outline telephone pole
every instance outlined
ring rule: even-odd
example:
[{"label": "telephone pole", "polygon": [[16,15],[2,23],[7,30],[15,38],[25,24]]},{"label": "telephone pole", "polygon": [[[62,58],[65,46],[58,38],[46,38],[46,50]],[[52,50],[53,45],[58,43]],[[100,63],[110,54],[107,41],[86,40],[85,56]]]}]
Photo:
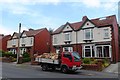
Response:
[{"label": "telephone pole", "polygon": [[19,64],[20,51],[20,40],[21,28],[21,23],[19,23],[19,28],[18,41],[18,47],[17,60],[17,64]]}]

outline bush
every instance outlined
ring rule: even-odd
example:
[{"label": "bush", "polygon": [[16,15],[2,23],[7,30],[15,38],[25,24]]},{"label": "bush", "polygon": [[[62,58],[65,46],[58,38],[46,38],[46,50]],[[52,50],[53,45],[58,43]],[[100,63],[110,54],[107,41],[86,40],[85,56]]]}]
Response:
[{"label": "bush", "polygon": [[17,54],[12,54],[12,52],[4,52],[6,53],[2,53],[2,57],[11,57],[9,56],[16,58],[17,58]]},{"label": "bush", "polygon": [[28,62],[31,61],[31,58],[23,58],[22,60],[23,64],[24,62]]},{"label": "bush", "polygon": [[91,62],[90,58],[84,58],[83,61],[84,64],[90,64]]},{"label": "bush", "polygon": [[22,56],[24,57],[22,58],[29,58],[30,57],[29,53],[25,52]]},{"label": "bush", "polygon": [[109,59],[105,58],[104,60],[103,58],[103,64],[102,62],[103,66],[104,67],[110,66],[109,65],[110,63]]}]

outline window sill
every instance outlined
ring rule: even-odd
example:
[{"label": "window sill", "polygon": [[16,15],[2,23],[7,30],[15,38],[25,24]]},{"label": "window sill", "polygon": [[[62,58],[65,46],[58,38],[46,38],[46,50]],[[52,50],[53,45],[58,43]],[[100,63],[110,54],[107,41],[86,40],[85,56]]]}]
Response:
[{"label": "window sill", "polygon": [[64,42],[71,42],[71,40],[64,40]]},{"label": "window sill", "polygon": [[93,41],[93,39],[85,39],[82,41]]},{"label": "window sill", "polygon": [[103,38],[106,39],[111,39],[109,38]]}]

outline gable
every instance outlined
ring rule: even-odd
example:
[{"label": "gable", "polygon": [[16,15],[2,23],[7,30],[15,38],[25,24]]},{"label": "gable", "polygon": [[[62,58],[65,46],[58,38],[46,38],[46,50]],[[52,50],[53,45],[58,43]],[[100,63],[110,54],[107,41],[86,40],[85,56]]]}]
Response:
[{"label": "gable", "polygon": [[70,25],[67,24],[64,28],[63,31],[72,31],[73,30]]},{"label": "gable", "polygon": [[16,38],[18,37],[14,34],[12,38]]},{"label": "gable", "polygon": [[26,37],[25,31],[21,36],[22,37]]},{"label": "gable", "polygon": [[86,21],[82,28],[88,28],[95,27],[95,25],[89,21]]}]

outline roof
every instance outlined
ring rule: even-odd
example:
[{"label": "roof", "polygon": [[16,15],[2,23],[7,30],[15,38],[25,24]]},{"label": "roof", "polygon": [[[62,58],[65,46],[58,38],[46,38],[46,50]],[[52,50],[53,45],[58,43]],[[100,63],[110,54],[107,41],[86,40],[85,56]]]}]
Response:
[{"label": "roof", "polygon": [[[74,30],[78,30],[83,26],[85,22],[89,20],[91,22],[96,26],[99,27],[110,25],[112,25],[114,20],[115,18],[116,20],[116,16],[114,15],[110,15],[112,16],[108,16],[100,18],[92,19],[90,20],[86,17],[88,16],[84,16],[82,19],[82,21],[73,23],[69,23],[69,24],[73,29]],[[63,30],[65,26],[68,22],[66,24],[61,26],[53,32],[53,34],[57,34],[61,32],[63,31],[61,30]],[[103,18],[103,19],[102,20],[102,18]]]},{"label": "roof", "polygon": [[23,31],[21,35],[25,32],[26,35],[29,36],[34,36],[41,32],[42,31],[46,29],[47,28],[41,28],[43,29],[32,30],[34,29],[29,29],[29,31]]},{"label": "roof", "polygon": [[3,35],[0,39],[8,38],[9,40],[11,37],[11,35]]}]

